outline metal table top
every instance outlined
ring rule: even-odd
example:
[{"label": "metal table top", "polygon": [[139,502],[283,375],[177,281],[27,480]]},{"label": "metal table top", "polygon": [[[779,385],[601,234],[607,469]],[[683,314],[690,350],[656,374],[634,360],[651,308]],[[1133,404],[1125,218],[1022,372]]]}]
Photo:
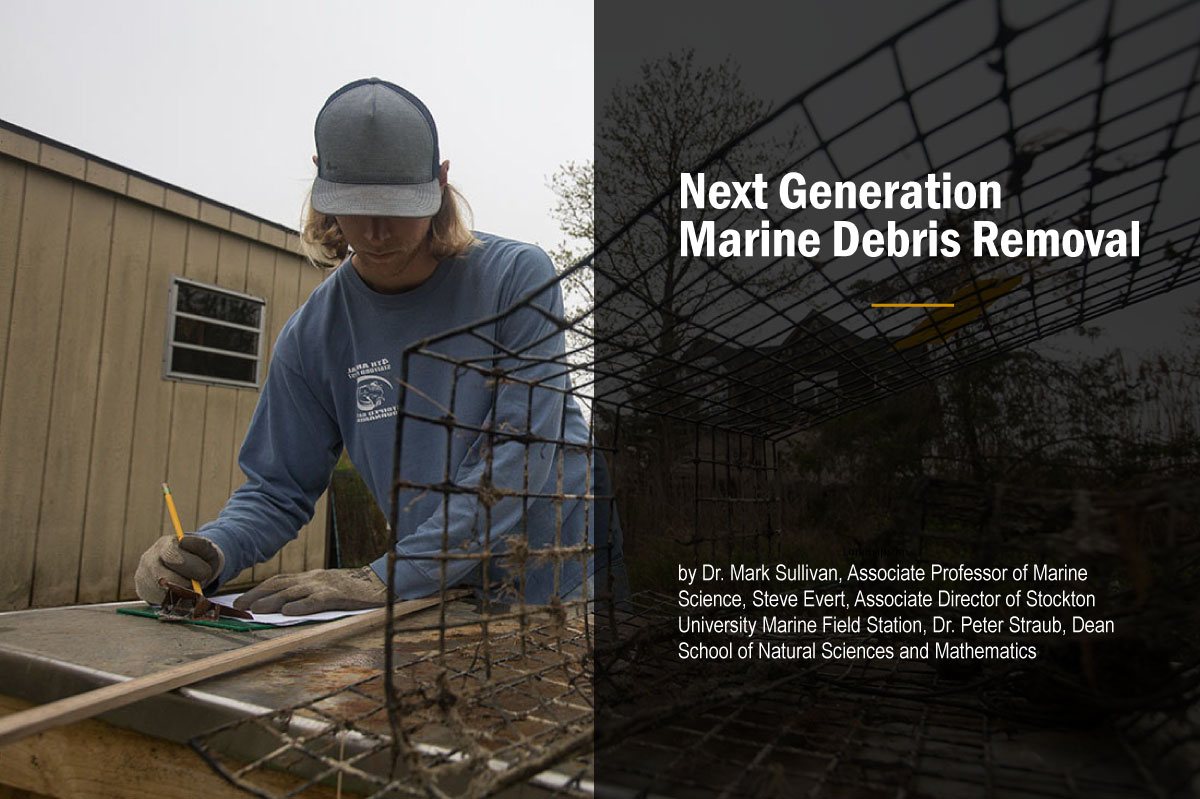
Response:
[{"label": "metal table top", "polygon": [[[294,632],[295,627],[241,632],[199,625],[161,623],[153,619],[117,613],[119,607],[145,607],[143,602],[130,602],[17,611],[0,613],[0,693],[40,704],[63,698],[126,678],[133,678]],[[302,648],[271,663],[210,679],[191,687],[153,697],[99,716],[112,724],[181,743],[229,720],[285,708],[305,700],[323,686],[336,687],[383,669],[382,627],[326,646]],[[438,609],[432,608],[402,620],[405,628],[427,627],[437,622]],[[407,635],[402,645],[418,651],[429,648],[432,632]],[[472,611],[463,603],[447,610],[464,619]]]}]

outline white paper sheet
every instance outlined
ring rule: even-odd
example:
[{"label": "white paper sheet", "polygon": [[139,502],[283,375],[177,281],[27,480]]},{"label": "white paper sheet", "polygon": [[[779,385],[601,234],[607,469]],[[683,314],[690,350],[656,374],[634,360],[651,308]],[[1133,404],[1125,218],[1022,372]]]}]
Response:
[{"label": "white paper sheet", "polygon": [[[376,607],[362,610],[346,610],[326,611],[304,615],[286,615],[279,613],[266,614],[262,613],[253,614],[253,619],[248,621],[276,626],[289,626],[302,623],[316,621],[330,621],[349,616],[358,615],[376,610]],[[218,596],[208,597],[212,602],[228,607],[232,607],[234,601],[242,595],[241,593]]]}]

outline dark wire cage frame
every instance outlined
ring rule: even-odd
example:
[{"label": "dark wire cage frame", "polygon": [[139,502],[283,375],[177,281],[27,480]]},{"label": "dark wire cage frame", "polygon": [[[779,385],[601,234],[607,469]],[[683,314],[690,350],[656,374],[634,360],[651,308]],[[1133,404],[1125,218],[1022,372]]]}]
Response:
[{"label": "dark wire cage frame", "polygon": [[[402,355],[395,463],[399,464],[408,422],[484,440],[485,479],[470,485],[395,478],[392,530],[406,494],[470,498],[485,517],[475,544],[421,557],[443,570],[466,559],[479,565],[479,605],[471,615],[455,614],[448,602],[415,624],[432,636],[417,655],[404,649],[414,625],[388,616],[382,671],[271,717],[254,719],[197,739],[195,746],[237,785],[274,797],[256,778],[280,766],[306,776],[305,788],[345,776],[370,796],[491,795],[517,784],[550,795],[792,796],[1188,796],[1200,778],[1195,749],[1196,650],[1187,644],[1171,674],[1179,683],[1167,703],[1128,707],[1087,732],[1067,732],[1051,746],[1037,737],[1037,676],[1009,668],[963,677],[920,662],[868,663],[821,658],[785,673],[765,666],[669,670],[678,608],[659,594],[620,599],[615,571],[575,596],[536,605],[490,576],[493,563],[519,575],[528,564],[616,563],[617,505],[627,539],[660,537],[695,562],[776,556],[790,532],[780,504],[779,446],[799,431],[1200,279],[1200,215],[1192,194],[1200,160],[1200,6],[1193,2],[1142,4],[1078,0],[1053,4],[955,0],[897,31],[877,47],[806,88],[693,166],[711,181],[801,173],[813,180],[911,179],[943,173],[1004,186],[1004,207],[987,212],[735,211],[686,217],[733,229],[812,227],[827,237],[836,221],[853,221],[862,228],[955,229],[965,236],[978,219],[1019,230],[1142,227],[1138,257],[982,258],[962,257],[685,258],[663,241],[680,222],[678,186],[667,186],[627,219],[599,220],[595,253],[505,311],[413,346]],[[971,519],[978,534],[949,537],[965,558],[984,563],[1009,542],[1112,566],[1115,551],[1079,542],[1116,539],[1120,510],[1097,512],[1095,497],[1046,496],[1042,502],[1001,503],[996,487],[924,485],[914,490],[915,515],[894,530],[896,551],[918,562],[947,543],[924,507],[936,493]],[[430,361],[493,392],[521,391],[582,405],[590,423],[584,440],[558,429],[457,419],[451,408],[418,410],[408,376],[416,360]],[[603,508],[608,535],[532,547],[518,530],[492,531],[489,512],[501,502],[585,503],[593,530]],[[530,448],[544,448],[586,459],[590,478],[582,492],[528,485]],[[1128,498],[1132,506],[1177,520],[1192,511],[1196,486],[1185,484]],[[549,291],[589,275],[595,286],[594,307],[568,319],[543,300]],[[1171,522],[1171,534],[1145,543],[1145,558],[1193,562],[1195,527]],[[516,347],[497,338],[496,325],[517,312],[539,316],[545,333]],[[520,481],[492,479],[491,453],[521,447]],[[453,359],[444,345],[467,336],[491,349],[487,358]],[[1029,541],[1058,512],[1080,536]],[[957,306],[942,313],[871,307],[872,303],[950,302]],[[672,510],[669,520],[627,508],[656,502]],[[260,740],[231,753],[221,742],[235,733]],[[597,458],[612,466],[611,487],[595,485]],[[622,177],[600,170],[600,183],[619,191]],[[596,751],[614,753],[598,772]],[[604,707],[598,695],[625,699]]]}]

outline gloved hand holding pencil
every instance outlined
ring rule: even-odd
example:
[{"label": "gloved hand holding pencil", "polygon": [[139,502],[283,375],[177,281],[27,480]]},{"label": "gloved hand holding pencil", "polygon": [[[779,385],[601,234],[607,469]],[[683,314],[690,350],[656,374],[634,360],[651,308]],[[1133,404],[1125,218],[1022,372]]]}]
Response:
[{"label": "gloved hand holding pencil", "polygon": [[165,577],[169,581],[187,588],[193,579],[202,587],[213,581],[221,574],[224,564],[224,556],[219,547],[210,540],[198,535],[188,534],[177,540],[176,535],[165,535],[156,540],[142,555],[135,574],[135,589],[139,598],[150,604],[161,604],[165,592],[158,583],[159,578]]},{"label": "gloved hand holding pencil", "polygon": [[165,500],[175,532],[174,536],[167,535],[158,539],[142,556],[135,574],[135,590],[139,597],[150,604],[161,604],[167,594],[159,584],[160,577],[183,587],[190,581],[195,594],[202,595],[206,585],[221,575],[225,561],[224,554],[217,545],[207,538],[193,534],[185,535],[168,485],[165,481],[162,485]]}]

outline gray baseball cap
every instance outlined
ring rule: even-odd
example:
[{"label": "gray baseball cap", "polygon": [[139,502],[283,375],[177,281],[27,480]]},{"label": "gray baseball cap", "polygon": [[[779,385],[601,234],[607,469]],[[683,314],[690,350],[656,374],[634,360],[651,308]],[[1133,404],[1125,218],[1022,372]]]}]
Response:
[{"label": "gray baseball cap", "polygon": [[332,94],[321,109],[314,126],[319,170],[312,189],[312,208],[324,214],[418,217],[432,217],[441,206],[442,190],[438,180],[439,164],[438,138],[434,120],[425,105],[415,95],[396,85],[373,77],[349,83]]}]

